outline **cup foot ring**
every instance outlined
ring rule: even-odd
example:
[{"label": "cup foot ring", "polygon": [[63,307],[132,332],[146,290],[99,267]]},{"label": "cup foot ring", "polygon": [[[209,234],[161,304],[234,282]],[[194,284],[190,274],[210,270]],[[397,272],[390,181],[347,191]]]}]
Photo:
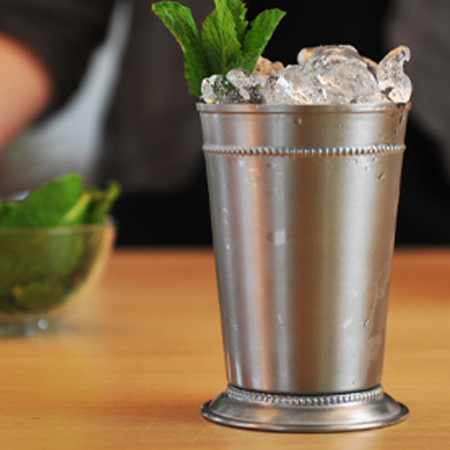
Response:
[{"label": "cup foot ring", "polygon": [[392,425],[406,419],[409,413],[408,408],[385,393],[380,385],[368,390],[348,393],[311,396],[275,394],[246,390],[229,385],[226,391],[213,400],[204,404],[201,409],[202,415],[207,419],[213,422],[233,427],[258,430],[285,432],[334,432],[353,431],[377,428]]}]

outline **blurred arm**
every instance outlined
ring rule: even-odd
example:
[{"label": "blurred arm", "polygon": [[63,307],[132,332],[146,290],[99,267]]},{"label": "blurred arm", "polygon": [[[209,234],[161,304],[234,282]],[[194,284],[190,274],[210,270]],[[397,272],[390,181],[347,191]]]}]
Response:
[{"label": "blurred arm", "polygon": [[0,0],[0,146],[5,143],[19,131],[31,122],[62,107],[75,91],[83,76],[93,50],[102,42],[106,34],[108,22],[115,0]]},{"label": "blurred arm", "polygon": [[50,74],[41,61],[24,46],[8,37],[0,35],[0,148],[5,144],[18,132],[34,120],[44,111],[50,100],[52,91],[52,84]]}]

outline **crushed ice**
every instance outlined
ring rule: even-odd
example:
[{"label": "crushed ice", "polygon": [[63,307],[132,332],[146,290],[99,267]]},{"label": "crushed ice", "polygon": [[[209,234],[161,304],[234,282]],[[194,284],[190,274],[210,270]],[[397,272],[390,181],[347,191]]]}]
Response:
[{"label": "crushed ice", "polygon": [[410,50],[404,46],[399,46],[387,54],[379,64],[360,55],[355,48],[349,45],[325,46],[301,49],[297,58],[298,64],[285,67],[279,62],[272,62],[261,56],[252,74],[242,69],[235,69],[229,72],[225,78],[219,75],[214,75],[202,81],[202,100],[207,103],[255,103],[278,104],[334,104],[379,103],[387,102],[404,103],[409,102],[412,92],[411,81],[404,71],[404,65],[410,58]]}]

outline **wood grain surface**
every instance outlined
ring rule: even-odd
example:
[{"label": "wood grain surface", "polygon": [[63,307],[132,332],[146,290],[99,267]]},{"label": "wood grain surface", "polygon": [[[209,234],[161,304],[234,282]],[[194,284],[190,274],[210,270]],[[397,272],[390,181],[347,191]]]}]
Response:
[{"label": "wood grain surface", "polygon": [[114,252],[99,286],[77,308],[67,312],[56,329],[28,338],[4,338],[0,340],[0,450],[56,449],[60,450],[127,449],[231,449],[318,449],[372,450],[391,449],[450,449],[450,250],[397,250],[394,260],[383,384],[389,394],[409,407],[412,413],[404,423],[378,430],[332,434],[285,434],[239,430],[210,423],[200,416],[200,405],[220,393],[226,385],[213,257],[210,251],[185,250],[125,251]]}]

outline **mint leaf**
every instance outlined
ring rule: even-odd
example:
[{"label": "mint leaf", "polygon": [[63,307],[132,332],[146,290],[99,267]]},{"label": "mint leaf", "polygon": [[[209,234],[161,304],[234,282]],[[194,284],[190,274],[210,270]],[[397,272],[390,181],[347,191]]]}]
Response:
[{"label": "mint leaf", "polygon": [[203,79],[209,76],[210,72],[207,61],[200,40],[198,31],[190,9],[181,5],[176,2],[167,1],[152,4],[152,10],[163,22],[175,37],[182,49],[185,55],[185,76],[188,83],[189,92],[196,96],[200,96],[201,92],[201,83]]},{"label": "mint leaf", "polygon": [[25,286],[15,287],[12,292],[14,300],[13,299],[15,309],[19,311],[30,312],[36,312],[45,311],[63,302],[65,298],[66,294],[64,287],[57,283],[51,283],[34,282]]},{"label": "mint leaf", "polygon": [[86,204],[83,198],[83,188],[81,176],[77,174],[70,174],[66,176],[56,179],[45,185],[40,189],[31,193],[26,199],[20,202],[5,202],[1,204],[0,211],[0,228],[35,227],[50,227],[65,224],[69,225],[79,223],[78,218],[82,214]]},{"label": "mint leaf", "polygon": [[244,3],[240,0],[222,0],[231,13],[233,17],[238,40],[242,44],[243,39],[248,26],[248,22],[245,18],[247,10]]},{"label": "mint leaf", "polygon": [[208,62],[211,73],[225,75],[228,71],[236,65],[240,58],[240,53],[241,45],[239,41],[234,19],[232,12],[229,10],[224,1],[216,0],[216,9],[204,20],[202,31],[203,46]]},{"label": "mint leaf", "polygon": [[105,191],[84,188],[82,177],[74,172],[49,182],[40,189],[33,192],[24,200],[19,202],[0,202],[0,228],[56,227],[61,226],[71,226],[94,223],[102,223],[112,204],[119,194],[119,186],[115,183],[111,183],[109,189]]},{"label": "mint leaf", "polygon": [[23,232],[2,234],[0,238],[0,312],[7,313],[35,312],[48,310],[66,302],[73,293],[85,283],[99,252],[104,244],[102,228],[88,232],[72,233],[59,232],[55,235],[45,233]]},{"label": "mint leaf", "polygon": [[120,194],[120,186],[115,182],[110,182],[107,190],[103,191],[92,189],[88,190],[86,194],[89,196],[89,205],[84,223],[95,224],[103,223],[107,214],[111,208],[113,203]]},{"label": "mint leaf", "polygon": [[245,35],[242,47],[242,55],[240,63],[241,67],[250,72],[254,70],[258,59],[261,55],[268,43],[280,21],[286,13],[277,9],[272,9],[261,12],[250,24],[250,28]]},{"label": "mint leaf", "polygon": [[[72,233],[61,230],[37,232],[22,229],[27,228],[73,226],[85,224],[102,224],[112,204],[119,194],[120,190],[117,183],[111,182],[107,190],[85,189],[80,174],[71,173],[47,183],[40,189],[33,192],[22,202],[0,202],[0,254],[0,312],[9,313],[35,312],[48,310],[68,300],[69,296],[85,282],[97,258],[99,252],[105,244],[103,228],[99,227]],[[15,228],[22,228],[17,233]]]},{"label": "mint leaf", "polygon": [[216,7],[203,23],[201,40],[190,10],[176,2],[166,1],[152,4],[152,10],[170,30],[181,46],[185,55],[185,74],[188,84],[190,93],[200,98],[201,92],[201,84],[203,79],[215,74],[225,75],[228,71],[238,68],[243,68],[252,72],[259,57],[262,53],[278,24],[285,13],[277,9],[269,10],[259,14],[248,31],[248,22],[245,18],[247,10],[244,3],[240,0],[214,0]]}]

